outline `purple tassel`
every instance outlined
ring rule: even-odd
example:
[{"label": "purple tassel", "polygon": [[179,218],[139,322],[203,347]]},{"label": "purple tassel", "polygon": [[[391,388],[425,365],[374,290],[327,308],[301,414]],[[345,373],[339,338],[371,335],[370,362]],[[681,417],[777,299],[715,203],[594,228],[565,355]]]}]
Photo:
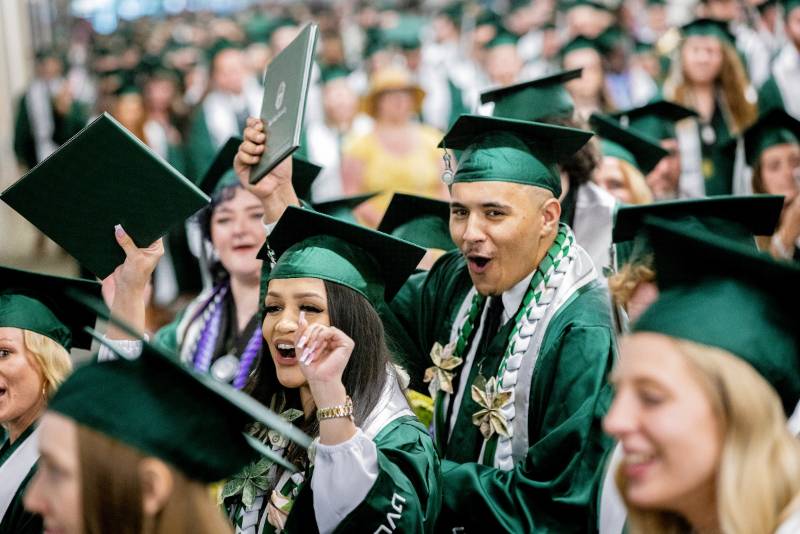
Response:
[{"label": "purple tassel", "polygon": [[221,302],[227,292],[227,286],[222,286],[209,304],[214,307],[208,320],[204,325],[196,347],[194,359],[194,366],[195,370],[205,373],[209,370],[215,344],[219,334],[222,310]]},{"label": "purple tassel", "polygon": [[263,342],[263,336],[260,328],[257,326],[246,347],[240,359],[240,365],[235,379],[233,383],[234,388],[240,390],[246,385],[250,370],[258,354]]}]

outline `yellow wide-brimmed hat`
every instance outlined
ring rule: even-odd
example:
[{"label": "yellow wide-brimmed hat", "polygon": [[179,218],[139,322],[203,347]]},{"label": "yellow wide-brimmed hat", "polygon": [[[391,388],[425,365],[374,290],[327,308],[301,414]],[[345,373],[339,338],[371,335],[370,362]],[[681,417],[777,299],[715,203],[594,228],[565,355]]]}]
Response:
[{"label": "yellow wide-brimmed hat", "polygon": [[368,92],[362,99],[361,105],[362,111],[375,118],[376,113],[377,101],[381,94],[390,91],[405,90],[410,92],[415,102],[415,110],[418,115],[421,111],[422,103],[426,92],[414,81],[410,72],[404,68],[396,66],[390,66],[379,69],[372,75]]}]

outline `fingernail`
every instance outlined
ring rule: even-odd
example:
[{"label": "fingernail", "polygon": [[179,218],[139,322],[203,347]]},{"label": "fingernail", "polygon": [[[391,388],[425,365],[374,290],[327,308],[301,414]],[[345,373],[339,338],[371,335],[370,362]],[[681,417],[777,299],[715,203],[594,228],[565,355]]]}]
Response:
[{"label": "fingernail", "polygon": [[305,349],[304,349],[301,355],[300,360],[301,363],[305,363],[307,360],[310,353],[309,349],[307,348]]},{"label": "fingernail", "polygon": [[122,237],[126,234],[122,227],[121,224],[117,224],[114,226],[115,234],[118,237]]},{"label": "fingernail", "polygon": [[303,348],[306,342],[307,342],[307,338],[306,336],[302,336],[298,342],[297,345],[298,348]]}]

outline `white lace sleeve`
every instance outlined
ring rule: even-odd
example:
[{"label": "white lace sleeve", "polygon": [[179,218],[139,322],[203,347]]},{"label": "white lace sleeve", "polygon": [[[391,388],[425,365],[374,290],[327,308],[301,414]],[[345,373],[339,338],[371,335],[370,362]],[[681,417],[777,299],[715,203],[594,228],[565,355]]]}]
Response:
[{"label": "white lace sleeve", "polygon": [[365,499],[378,477],[378,469],[377,446],[359,428],[356,434],[348,441],[329,447],[318,442],[316,450],[313,475],[311,481],[314,509],[317,525],[321,534],[330,533]]},{"label": "white lace sleeve", "polygon": [[[118,359],[117,353],[121,354],[125,359],[132,360],[138,358],[142,351],[143,345],[140,340],[124,340],[110,339],[104,336],[104,343],[101,343],[98,351],[97,358],[98,362],[114,361]],[[106,344],[114,346],[114,350],[110,349]],[[147,341],[147,336],[144,337]]]}]

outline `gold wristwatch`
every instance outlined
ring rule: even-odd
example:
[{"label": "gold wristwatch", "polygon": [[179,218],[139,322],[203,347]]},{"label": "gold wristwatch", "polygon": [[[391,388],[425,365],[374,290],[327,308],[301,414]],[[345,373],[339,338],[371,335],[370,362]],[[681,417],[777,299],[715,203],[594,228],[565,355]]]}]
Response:
[{"label": "gold wristwatch", "polygon": [[323,408],[318,408],[316,414],[318,421],[322,421],[327,419],[344,418],[348,418],[354,422],[353,412],[354,414],[352,399],[347,395],[344,404],[337,405]]}]

